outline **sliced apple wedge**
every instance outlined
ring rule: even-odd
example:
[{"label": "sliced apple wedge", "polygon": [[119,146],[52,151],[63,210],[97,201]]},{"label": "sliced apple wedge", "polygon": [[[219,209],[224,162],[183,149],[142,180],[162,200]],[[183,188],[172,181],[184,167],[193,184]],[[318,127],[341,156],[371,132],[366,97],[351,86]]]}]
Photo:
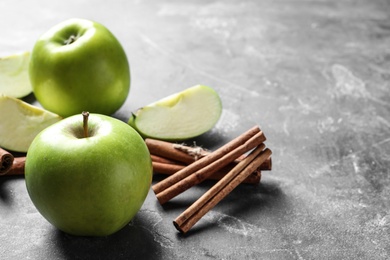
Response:
[{"label": "sliced apple wedge", "polygon": [[27,152],[28,149],[31,143],[37,134],[48,126],[63,119],[59,116],[46,110],[36,107],[18,99],[0,94],[0,147],[17,152]]},{"label": "sliced apple wedge", "polygon": [[221,100],[217,92],[208,86],[198,85],[174,94],[141,108],[131,115],[128,123],[144,137],[148,137],[163,140],[184,140],[198,136],[208,131],[216,124],[220,117],[222,110],[222,105]]},{"label": "sliced apple wedge", "polygon": [[30,52],[24,52],[9,56],[0,58],[0,93],[9,96],[19,98],[26,96],[32,92],[32,88],[30,83],[28,71],[30,58]]}]

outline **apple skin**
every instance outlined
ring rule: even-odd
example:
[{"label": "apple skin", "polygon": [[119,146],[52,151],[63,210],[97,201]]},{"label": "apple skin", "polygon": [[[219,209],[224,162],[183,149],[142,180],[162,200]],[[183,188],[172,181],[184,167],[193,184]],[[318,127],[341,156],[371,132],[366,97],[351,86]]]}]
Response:
[{"label": "apple skin", "polygon": [[69,117],[47,128],[37,135],[28,150],[25,167],[25,180],[28,193],[33,203],[42,216],[59,229],[69,234],[80,236],[106,236],[114,233],[124,227],[138,212],[147,196],[152,180],[152,165],[148,149],[140,135],[127,124],[117,119],[108,116],[96,114],[89,114],[89,137],[83,138],[83,120],[81,114]]},{"label": "apple skin", "polygon": [[32,50],[29,68],[29,75],[34,94],[41,105],[48,110],[63,117],[67,117],[85,111],[107,115],[111,115],[123,105],[130,91],[130,66],[125,52],[120,43],[108,29],[99,23],[83,19],[72,18],[56,25],[43,34],[36,42]]}]

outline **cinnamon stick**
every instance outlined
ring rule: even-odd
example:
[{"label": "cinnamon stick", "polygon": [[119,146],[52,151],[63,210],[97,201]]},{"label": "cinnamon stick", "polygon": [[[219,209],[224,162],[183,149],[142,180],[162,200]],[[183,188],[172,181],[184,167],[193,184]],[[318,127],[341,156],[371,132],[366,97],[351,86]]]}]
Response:
[{"label": "cinnamon stick", "polygon": [[168,163],[158,162],[152,160],[153,171],[156,173],[171,175],[186,167],[187,166],[176,164],[172,164]]},{"label": "cinnamon stick", "polygon": [[194,161],[199,159],[209,154],[209,152],[198,146],[192,147],[186,145],[180,144],[174,144],[173,143],[172,148],[178,150],[187,154],[191,156],[192,157]]},{"label": "cinnamon stick", "polygon": [[[182,233],[188,232],[192,226],[196,224],[205,214],[224,198],[248,176],[268,158],[270,157],[272,153],[270,149],[266,148],[263,152],[262,150],[259,155],[254,154],[236,165],[237,166],[202,196],[178,217],[173,222],[174,226]],[[265,147],[259,146],[259,148],[254,151],[263,149]]]},{"label": "cinnamon stick", "polygon": [[174,160],[186,163],[187,164],[194,162],[194,158],[188,154],[184,153],[179,150],[175,149],[172,149],[172,143],[164,141],[147,138],[146,137],[145,141],[150,153],[159,156],[165,157],[165,158]]},{"label": "cinnamon stick", "polygon": [[258,127],[254,127],[249,131],[245,133],[209,155],[193,163],[157,184],[152,187],[160,203],[163,204],[184,191],[195,185],[200,183],[219,170],[233,161],[241,155],[251,150],[265,141],[265,137],[262,131]]},{"label": "cinnamon stick", "polygon": [[14,160],[14,156],[12,154],[5,150],[1,148],[0,149],[0,175],[4,175],[5,174],[9,171],[12,166]]},{"label": "cinnamon stick", "polygon": [[[212,153],[209,156],[201,158],[184,169],[179,171],[160,182],[151,187],[156,194],[157,194],[164,190],[198,170],[204,167],[214,161],[220,158],[225,154],[233,150],[245,142],[256,134],[260,132],[259,127],[255,126],[240,136],[236,138]],[[155,151],[150,153],[155,153]]]},{"label": "cinnamon stick", "polygon": [[[182,169],[187,166],[176,164],[171,164],[153,161],[152,160],[153,170],[156,173],[167,175],[171,175],[178,171]],[[257,184],[260,182],[261,172],[261,166],[255,171],[246,179],[245,179],[243,183],[250,184]],[[223,178],[232,168],[230,165],[228,165],[215,173],[209,177],[208,178],[208,179],[213,180],[219,180]]]},{"label": "cinnamon stick", "polygon": [[[153,160],[153,156],[157,161],[161,162],[161,160],[170,160],[175,161],[178,163],[183,163],[187,165],[197,160],[210,154],[210,152],[198,146],[192,147],[184,144],[170,143],[169,142],[156,139],[147,138],[145,141]],[[238,161],[246,156],[242,155],[244,156],[237,158]]]},{"label": "cinnamon stick", "polygon": [[[156,173],[171,175],[182,169],[186,167],[188,165],[186,165],[176,162],[170,160],[159,156],[151,155],[151,157],[153,165],[153,171]],[[270,156],[258,169],[258,170],[263,171],[270,171],[272,168],[272,159]],[[222,169],[222,173],[226,173],[228,172],[224,168],[228,168],[229,170],[237,164],[240,160],[238,162],[236,159],[236,161],[225,167]]]},{"label": "cinnamon stick", "polygon": [[157,162],[167,164],[172,164],[186,166],[187,164],[181,162],[166,158],[167,157],[160,156],[153,154],[149,155],[151,156],[152,162]]},{"label": "cinnamon stick", "polygon": [[[183,144],[171,143],[170,146],[168,142],[155,139],[148,139],[147,145],[151,154],[151,158],[153,162],[165,163],[174,164],[187,165],[195,161],[210,154],[211,152],[200,147],[191,147]],[[172,149],[175,154],[177,154],[177,150],[181,151],[181,152],[191,156],[194,159],[189,163],[184,162],[189,161],[188,156],[185,156],[186,160],[184,161],[180,161],[180,158],[176,157],[172,159],[167,158],[166,156],[172,153]],[[260,170],[272,170],[272,162],[271,158],[267,158],[267,160],[260,166]],[[153,154],[153,147],[160,143],[164,143],[167,145],[159,145],[158,150],[159,155]],[[244,159],[246,155],[242,155],[233,162],[237,164],[240,160]],[[172,174],[175,172],[171,172]]]},{"label": "cinnamon stick", "polygon": [[15,157],[12,165],[10,169],[5,175],[5,176],[18,175],[24,175],[25,171],[25,163],[26,157]]}]

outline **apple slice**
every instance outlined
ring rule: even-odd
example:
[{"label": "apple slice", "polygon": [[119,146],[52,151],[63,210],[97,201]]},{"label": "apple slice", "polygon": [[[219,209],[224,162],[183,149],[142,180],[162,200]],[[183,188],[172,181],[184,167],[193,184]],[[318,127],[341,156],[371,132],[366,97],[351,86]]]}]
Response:
[{"label": "apple slice", "polygon": [[27,152],[28,149],[31,143],[37,134],[48,126],[63,119],[60,116],[48,111],[31,105],[21,100],[0,94],[0,147],[17,152]]},{"label": "apple slice", "polygon": [[198,136],[208,131],[216,124],[220,117],[222,110],[222,105],[221,100],[217,92],[213,89],[209,87],[201,85],[197,85],[178,93],[174,94],[141,108],[133,113],[128,123],[144,137],[148,137],[163,140],[184,140]]},{"label": "apple slice", "polygon": [[0,93],[12,97],[20,98],[26,96],[32,92],[32,88],[30,83],[28,71],[30,58],[30,52],[24,52],[9,56],[0,58]]}]

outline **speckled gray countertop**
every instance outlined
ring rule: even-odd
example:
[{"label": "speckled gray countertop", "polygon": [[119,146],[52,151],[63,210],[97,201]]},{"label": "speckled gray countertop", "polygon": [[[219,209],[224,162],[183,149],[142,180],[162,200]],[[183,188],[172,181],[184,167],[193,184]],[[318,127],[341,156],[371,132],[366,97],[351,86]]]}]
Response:
[{"label": "speckled gray countertop", "polygon": [[[123,44],[131,64],[132,88],[126,104],[113,116],[126,121],[133,110],[180,90],[198,84],[209,85],[219,91],[224,107],[222,117],[214,129],[196,139],[196,143],[210,149],[215,149],[258,123],[267,137],[267,146],[273,150],[273,171],[265,172],[259,186],[241,185],[211,211],[186,235],[179,234],[172,224],[173,220],[214,183],[206,182],[185,192],[162,207],[151,190],[142,208],[130,224],[112,236],[100,238],[73,237],[57,230],[42,218],[29,200],[23,177],[0,177],[0,259],[274,259],[390,259],[390,100],[389,88],[390,72],[390,2],[385,0],[309,1],[250,0],[238,1],[34,1],[18,1],[2,0],[0,4],[0,53],[4,55],[31,49],[38,36],[54,24],[71,17],[77,17],[95,20],[107,26]],[[26,100],[35,103],[32,95]]]}]

